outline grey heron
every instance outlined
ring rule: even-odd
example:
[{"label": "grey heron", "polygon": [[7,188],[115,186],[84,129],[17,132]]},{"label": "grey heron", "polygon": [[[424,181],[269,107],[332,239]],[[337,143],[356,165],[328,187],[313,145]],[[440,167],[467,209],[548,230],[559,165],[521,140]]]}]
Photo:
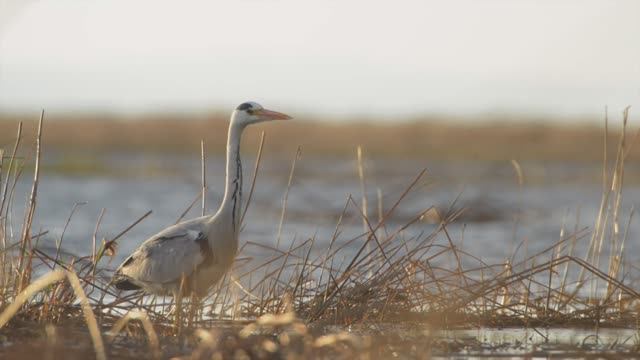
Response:
[{"label": "grey heron", "polygon": [[[242,166],[240,156],[240,147],[242,131],[249,125],[265,121],[291,119],[289,115],[265,109],[255,102],[246,102],[239,105],[232,113],[228,131],[226,158],[226,178],[224,195],[220,207],[213,215],[200,217],[170,226],[143,242],[117,269],[113,277],[113,283],[118,290],[142,290],[147,293],[160,295],[169,294],[176,296],[194,293],[198,296],[204,296],[212,285],[218,282],[231,267],[237,252],[242,200]],[[182,284],[182,294],[179,292]]]}]

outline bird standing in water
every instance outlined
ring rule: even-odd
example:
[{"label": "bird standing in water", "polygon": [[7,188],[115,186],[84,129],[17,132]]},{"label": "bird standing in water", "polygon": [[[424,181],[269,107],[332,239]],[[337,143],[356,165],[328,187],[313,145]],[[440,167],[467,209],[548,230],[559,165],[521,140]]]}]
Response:
[{"label": "bird standing in water", "polygon": [[213,215],[205,216],[182,222],[164,229],[141,244],[117,269],[113,278],[113,283],[118,290],[142,290],[147,293],[160,295],[173,294],[177,299],[183,281],[182,295],[194,293],[198,296],[205,296],[210,287],[217,283],[232,266],[238,247],[238,236],[240,223],[242,199],[242,166],[240,156],[240,147],[242,131],[249,125],[265,121],[292,119],[288,115],[266,109],[254,102],[245,102],[238,106],[231,116],[228,133],[226,159],[226,179],[224,196],[218,211]]}]

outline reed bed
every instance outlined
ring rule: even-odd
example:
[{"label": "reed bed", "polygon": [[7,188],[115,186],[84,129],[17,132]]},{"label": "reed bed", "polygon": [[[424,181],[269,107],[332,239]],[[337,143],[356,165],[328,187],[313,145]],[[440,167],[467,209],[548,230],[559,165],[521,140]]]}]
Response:
[{"label": "reed bed", "polygon": [[[19,343],[19,336],[42,339],[34,348],[64,351],[64,333],[87,326],[84,335],[68,335],[90,339],[91,348],[76,349],[78,359],[89,354],[97,358],[118,357],[253,358],[354,357],[387,357],[399,352],[408,357],[452,353],[451,342],[438,342],[435,331],[464,328],[517,326],[533,330],[552,327],[637,327],[640,295],[637,289],[637,266],[624,255],[633,211],[623,216],[623,190],[625,161],[633,149],[628,134],[628,111],[611,156],[608,131],[604,132],[603,191],[599,214],[590,228],[560,229],[557,241],[542,251],[517,261],[513,258],[490,265],[463,249],[447,229],[465,212],[454,201],[446,212],[427,206],[403,224],[392,226],[389,220],[425,178],[427,170],[418,171],[395,200],[372,217],[361,204],[367,199],[347,196],[331,239],[321,239],[330,246],[321,249],[315,236],[292,242],[285,249],[246,241],[241,248],[234,269],[204,298],[187,297],[175,303],[171,298],[147,296],[137,293],[121,293],[110,287],[111,267],[109,259],[118,251],[117,244],[122,236],[151,212],[125,225],[117,237],[99,242],[93,233],[93,252],[64,261],[59,248],[53,253],[42,250],[38,242],[47,233],[34,227],[33,218],[37,207],[40,159],[42,155],[44,112],[38,122],[33,153],[33,178],[26,211],[18,229],[11,205],[25,196],[14,192],[19,177],[26,176],[27,161],[20,154],[21,147],[29,148],[20,123],[13,144],[0,152],[0,338]],[[368,327],[400,325],[419,329],[420,338],[409,343],[390,330],[377,333],[354,331]],[[348,239],[342,237],[342,223],[347,214],[355,214],[363,223],[363,233]],[[269,255],[267,260],[259,261],[243,256],[251,247]],[[439,225],[427,234],[420,225],[427,217]],[[259,146],[252,187],[256,184],[263,146]],[[359,173],[363,188],[366,182],[359,148]],[[290,180],[294,177],[298,151],[291,165]],[[582,255],[575,244],[585,244],[587,251]],[[44,329],[31,335],[25,328]],[[282,212],[282,223],[286,218],[286,200]],[[0,348],[0,352],[11,353],[11,347]],[[206,190],[206,180],[203,176],[202,195]],[[201,143],[203,164],[205,144]]]},{"label": "reed bed", "polygon": [[[359,143],[367,154],[376,158],[402,158],[454,161],[508,161],[515,159],[522,161],[601,161],[602,149],[594,144],[602,142],[602,127],[595,121],[576,119],[569,121],[556,121],[552,119],[509,116],[462,118],[439,116],[427,116],[416,118],[384,119],[393,121],[370,121],[358,118],[331,122],[309,116],[302,115],[285,126],[264,123],[244,134],[243,149],[256,150],[260,131],[255,128],[268,129],[277,125],[277,131],[270,131],[269,152],[287,156],[296,152],[297,145],[303,145],[305,156],[351,156]],[[49,114],[44,130],[47,136],[42,140],[49,153],[77,154],[81,161],[83,155],[119,151],[186,153],[196,156],[200,151],[197,141],[203,137],[211,154],[222,152],[225,147],[228,116],[217,113],[203,114],[151,114],[134,116],[75,114],[58,114]],[[34,138],[37,130],[32,120],[24,116],[0,113],[0,148],[9,148],[13,144],[15,125],[21,120],[25,122],[24,138]],[[617,129],[609,131],[608,142],[610,151],[615,151],[615,143],[621,132]],[[631,148],[631,156],[639,156],[640,148]]]}]

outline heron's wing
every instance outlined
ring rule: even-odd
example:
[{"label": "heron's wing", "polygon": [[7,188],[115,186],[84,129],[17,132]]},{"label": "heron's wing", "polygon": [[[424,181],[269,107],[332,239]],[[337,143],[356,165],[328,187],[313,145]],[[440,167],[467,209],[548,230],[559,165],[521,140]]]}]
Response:
[{"label": "heron's wing", "polygon": [[201,266],[213,261],[213,255],[208,243],[206,235],[203,231],[185,228],[175,228],[170,231],[164,231],[144,242],[117,270],[117,274],[124,276],[139,284],[152,284],[159,285],[179,281],[183,276],[189,276]]}]

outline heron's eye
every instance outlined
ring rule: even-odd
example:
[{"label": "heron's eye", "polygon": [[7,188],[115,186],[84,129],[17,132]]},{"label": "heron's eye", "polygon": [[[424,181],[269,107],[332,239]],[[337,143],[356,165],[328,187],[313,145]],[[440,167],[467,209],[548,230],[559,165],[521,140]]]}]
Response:
[{"label": "heron's eye", "polygon": [[249,109],[245,111],[247,112],[247,113],[251,115],[253,115],[254,111],[253,109]]}]

